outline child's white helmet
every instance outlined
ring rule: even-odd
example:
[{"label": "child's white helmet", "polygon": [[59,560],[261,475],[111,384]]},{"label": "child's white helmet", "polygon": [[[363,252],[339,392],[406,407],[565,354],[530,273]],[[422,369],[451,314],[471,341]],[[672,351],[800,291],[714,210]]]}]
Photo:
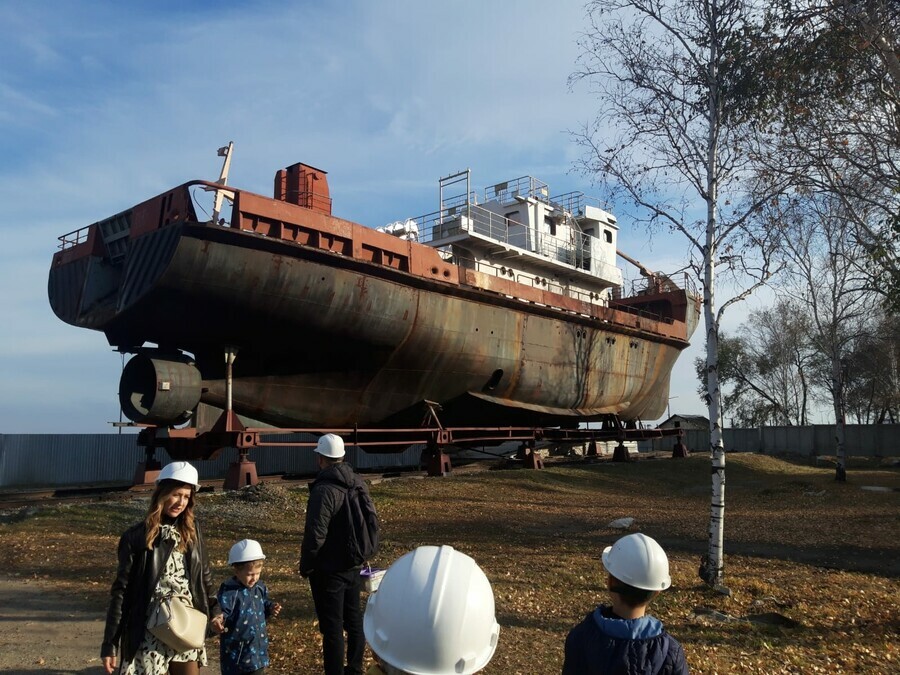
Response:
[{"label": "child's white helmet", "polygon": [[244,539],[233,545],[230,550],[228,560],[229,565],[259,560],[265,560],[266,558],[258,541],[250,539]]},{"label": "child's white helmet", "polygon": [[200,488],[197,469],[189,463],[185,461],[177,461],[168,464],[162,468],[156,480],[157,484],[163,480],[172,480],[191,485],[196,489]]},{"label": "child's white helmet", "polygon": [[422,546],[401,557],[388,568],[376,592],[369,597],[364,616],[364,634],[371,648],[390,668],[419,675],[470,674],[482,669],[491,660],[496,648],[500,629],[495,617],[494,595],[488,579],[473,559],[449,546]]},{"label": "child's white helmet", "polygon": [[621,538],[603,551],[602,558],[603,565],[610,574],[624,583],[639,589],[655,591],[666,590],[671,584],[668,560],[663,548],[653,539],[641,533],[634,533]]}]

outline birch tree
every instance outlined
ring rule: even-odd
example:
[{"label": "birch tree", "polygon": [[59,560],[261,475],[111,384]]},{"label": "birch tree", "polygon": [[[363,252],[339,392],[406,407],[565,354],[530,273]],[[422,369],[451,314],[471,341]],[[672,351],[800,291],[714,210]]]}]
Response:
[{"label": "birch tree", "polygon": [[[773,273],[770,257],[776,244],[769,231],[753,229],[758,208],[768,195],[751,196],[743,182],[753,130],[742,115],[746,90],[758,86],[757,79],[745,69],[748,53],[760,47],[756,40],[759,7],[753,2],[736,0],[598,0],[587,4],[589,28],[579,41],[580,57],[571,83],[588,82],[599,103],[597,116],[574,135],[584,151],[579,167],[609,189],[609,196],[619,204],[627,202],[634,206],[633,217],[655,231],[662,228],[685,237],[692,267],[702,287],[706,346],[706,371],[712,481],[708,551],[701,562],[701,578],[724,591],[725,454],[722,440],[718,353],[719,326],[724,309],[746,297]],[[722,277],[737,283],[735,293],[722,303],[716,294]],[[776,184],[767,184],[777,194]]]}]

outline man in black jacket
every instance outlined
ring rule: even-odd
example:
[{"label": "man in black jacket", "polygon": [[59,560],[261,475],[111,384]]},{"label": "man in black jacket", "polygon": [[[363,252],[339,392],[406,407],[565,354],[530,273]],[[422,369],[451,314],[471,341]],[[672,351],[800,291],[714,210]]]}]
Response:
[{"label": "man in black jacket", "polygon": [[[300,559],[300,574],[308,578],[323,640],[324,671],[326,675],[362,674],[365,641],[360,603],[360,566],[353,563],[349,543],[349,522],[345,513],[348,489],[358,483],[366,490],[363,480],[343,460],[345,453],[343,440],[335,434],[325,434],[319,439],[317,447],[319,474],[311,485]],[[347,634],[346,655],[347,666],[344,667],[344,630]]]}]

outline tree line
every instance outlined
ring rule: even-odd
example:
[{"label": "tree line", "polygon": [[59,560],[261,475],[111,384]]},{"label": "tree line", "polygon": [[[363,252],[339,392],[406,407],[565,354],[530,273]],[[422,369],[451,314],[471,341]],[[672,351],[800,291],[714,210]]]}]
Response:
[{"label": "tree line", "polygon": [[[719,377],[723,390],[723,413],[725,421],[732,427],[803,426],[810,424],[810,411],[814,404],[832,404],[835,391],[828,354],[819,348],[821,341],[814,338],[816,327],[808,306],[792,297],[778,297],[773,306],[754,311],[734,335],[719,335]],[[859,424],[900,423],[900,317],[882,312],[875,306],[871,311],[861,316],[855,331],[849,336],[841,361],[840,379],[847,422]],[[697,394],[706,397],[705,360],[699,358],[693,362],[700,382]]]},{"label": "tree line", "polygon": [[[846,480],[843,427],[847,413],[896,419],[897,359],[896,324],[900,301],[900,87],[900,2],[885,0],[594,0],[586,5],[587,27],[579,39],[580,57],[570,84],[588,84],[598,108],[573,136],[583,151],[578,167],[602,186],[621,214],[654,231],[682,234],[688,249],[686,264],[702,287],[706,355],[699,366],[710,423],[712,479],[709,552],[701,563],[701,578],[721,588],[724,568],[722,550],[725,504],[725,458],[721,429],[723,416],[805,419],[811,401],[828,395],[835,419],[836,479]],[[780,299],[772,309],[756,314],[734,337],[719,334],[723,312],[763,286],[776,288]]]}]

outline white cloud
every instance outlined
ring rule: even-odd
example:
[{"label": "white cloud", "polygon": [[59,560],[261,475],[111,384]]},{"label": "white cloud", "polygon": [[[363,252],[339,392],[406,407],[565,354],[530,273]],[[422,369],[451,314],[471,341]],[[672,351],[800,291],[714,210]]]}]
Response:
[{"label": "white cloud", "polygon": [[57,117],[57,110],[50,106],[5,83],[0,83],[0,122],[8,126],[31,125],[48,122],[48,118]]}]

